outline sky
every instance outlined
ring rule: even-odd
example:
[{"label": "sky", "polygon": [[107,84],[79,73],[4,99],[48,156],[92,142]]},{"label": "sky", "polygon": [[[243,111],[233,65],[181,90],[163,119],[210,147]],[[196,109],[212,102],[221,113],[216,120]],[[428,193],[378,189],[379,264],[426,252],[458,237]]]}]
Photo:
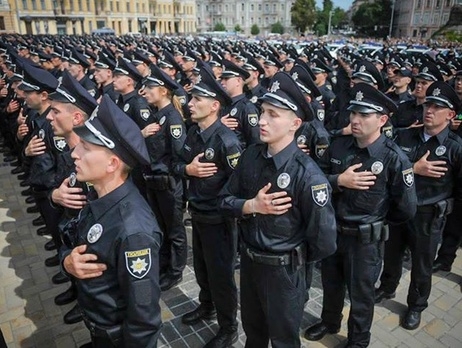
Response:
[{"label": "sky", "polygon": [[[353,1],[354,0],[333,0],[334,6],[335,7],[339,7],[346,10],[350,7]],[[322,8],[322,0],[316,0],[316,3],[318,7]]]}]

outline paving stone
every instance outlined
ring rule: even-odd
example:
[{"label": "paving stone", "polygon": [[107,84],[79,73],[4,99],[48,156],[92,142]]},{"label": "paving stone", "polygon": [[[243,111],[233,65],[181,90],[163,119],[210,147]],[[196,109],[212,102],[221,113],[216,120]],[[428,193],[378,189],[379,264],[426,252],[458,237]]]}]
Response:
[{"label": "paving stone", "polygon": [[438,338],[449,331],[449,327],[443,320],[439,319],[434,319],[425,326],[424,325],[424,330],[431,336],[435,338]]}]

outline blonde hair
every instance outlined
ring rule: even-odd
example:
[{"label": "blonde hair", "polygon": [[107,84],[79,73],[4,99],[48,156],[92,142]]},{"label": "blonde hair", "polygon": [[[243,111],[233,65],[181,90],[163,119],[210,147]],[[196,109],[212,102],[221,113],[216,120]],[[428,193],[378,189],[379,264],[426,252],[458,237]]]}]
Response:
[{"label": "blonde hair", "polygon": [[174,95],[172,91],[168,89],[166,89],[168,98],[170,99],[174,107],[180,114],[184,121],[184,116],[181,102],[180,101],[178,96]]}]

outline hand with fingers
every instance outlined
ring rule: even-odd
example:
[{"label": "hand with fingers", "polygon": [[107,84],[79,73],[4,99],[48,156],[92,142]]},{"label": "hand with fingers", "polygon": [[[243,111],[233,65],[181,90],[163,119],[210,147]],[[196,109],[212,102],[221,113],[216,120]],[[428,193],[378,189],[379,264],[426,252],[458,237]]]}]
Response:
[{"label": "hand with fingers", "polygon": [[309,145],[303,144],[297,144],[297,145],[305,154],[310,155],[310,150],[308,146]]},{"label": "hand with fingers", "polygon": [[230,129],[233,130],[234,130],[238,127],[239,123],[238,123],[237,119],[233,118],[228,114],[221,118],[221,122]]},{"label": "hand with fingers", "polygon": [[338,176],[338,185],[347,188],[352,189],[363,190],[367,190],[375,184],[376,176],[372,172],[368,171],[361,171],[357,172],[356,170],[362,166],[362,162],[351,166],[346,169],[343,173]]},{"label": "hand with fingers", "polygon": [[185,170],[187,175],[202,178],[213,176],[217,171],[218,169],[215,163],[207,162],[200,162],[200,158],[204,157],[204,153],[200,153],[195,157],[191,163],[187,165]]},{"label": "hand with fingers", "polygon": [[291,198],[286,191],[280,191],[276,192],[268,193],[271,187],[271,183],[269,183],[257,192],[259,193],[252,199],[247,201],[244,208],[244,213],[257,213],[267,215],[267,214],[276,215],[281,215],[287,212],[292,206],[291,202],[292,198]]},{"label": "hand with fingers", "polygon": [[81,209],[86,203],[87,198],[85,194],[80,194],[84,191],[79,187],[69,187],[69,178],[66,178],[63,182],[57,189],[53,190],[51,197],[54,203],[71,209]]},{"label": "hand with fingers", "polygon": [[414,173],[418,175],[430,177],[437,178],[444,176],[448,169],[446,161],[442,160],[433,161],[429,161],[428,159],[430,152],[428,149],[425,154],[416,162],[415,162],[413,167]]},{"label": "hand with fingers", "polygon": [[46,147],[45,142],[40,138],[36,135],[29,141],[29,142],[25,150],[25,154],[30,157],[35,156],[41,155],[45,153]]},{"label": "hand with fingers", "polygon": [[101,276],[108,267],[103,263],[96,263],[98,257],[94,254],[86,254],[85,252],[87,249],[87,245],[81,245],[74,248],[70,254],[65,258],[63,264],[66,271],[70,274],[79,279],[86,279],[93,278]]}]

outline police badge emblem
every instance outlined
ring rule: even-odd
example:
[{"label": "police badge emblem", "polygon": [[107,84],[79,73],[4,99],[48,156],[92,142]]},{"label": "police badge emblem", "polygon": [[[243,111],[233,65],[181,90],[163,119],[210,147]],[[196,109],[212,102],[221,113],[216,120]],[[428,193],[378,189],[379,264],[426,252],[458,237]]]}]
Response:
[{"label": "police badge emblem", "polygon": [[60,137],[56,136],[54,137],[53,138],[53,142],[56,149],[60,151],[63,151],[67,144],[64,137]]},{"label": "police badge emblem", "polygon": [[411,168],[404,171],[402,171],[403,179],[404,183],[409,187],[410,187],[413,185],[414,181],[414,176],[413,169]]},{"label": "police badge emblem", "polygon": [[161,125],[161,126],[165,123],[166,117],[167,116],[163,116],[159,121],[159,125]]},{"label": "police badge emblem", "polygon": [[182,133],[182,129],[181,125],[171,125],[170,128],[170,133],[173,138],[178,139],[181,137]]},{"label": "police badge emblem", "polygon": [[324,155],[325,152],[328,147],[328,145],[327,144],[323,144],[321,145],[316,145],[315,148],[315,152],[317,157],[320,158]]},{"label": "police badge emblem", "polygon": [[125,112],[127,112],[129,110],[130,106],[128,103],[124,105],[123,110]]},{"label": "police badge emblem", "polygon": [[376,175],[380,174],[383,170],[384,167],[382,162],[378,161],[375,161],[371,166],[371,172],[375,175]]},{"label": "police badge emblem", "polygon": [[149,117],[150,115],[150,111],[147,109],[140,109],[140,115],[142,119],[146,121]]},{"label": "police badge emblem", "polygon": [[40,129],[38,133],[38,137],[43,140],[45,137],[45,131],[44,129]]},{"label": "police badge emblem", "polygon": [[297,137],[297,141],[296,139],[298,145],[305,145],[307,140],[306,136],[305,135],[301,135]]},{"label": "police badge emblem", "polygon": [[93,97],[96,95],[96,91],[93,89],[89,90],[88,89],[88,93]]},{"label": "police badge emblem", "polygon": [[257,126],[258,122],[258,115],[256,114],[249,114],[248,116],[248,120],[249,124],[253,127]]},{"label": "police badge emblem", "polygon": [[382,132],[383,130],[384,135],[388,138],[391,139],[393,135],[392,127],[383,127]]},{"label": "police badge emblem", "polygon": [[284,189],[288,187],[290,183],[291,179],[289,174],[287,173],[282,173],[278,176],[277,181],[277,186],[282,189]]},{"label": "police badge emblem", "polygon": [[179,97],[178,100],[179,100],[181,105],[185,105],[186,103],[186,98],[183,96]]},{"label": "police badge emblem", "polygon": [[319,184],[321,185],[316,185],[311,187],[313,201],[318,205],[322,207],[326,205],[328,201],[328,193],[327,184]]},{"label": "police badge emblem", "polygon": [[317,118],[322,122],[324,121],[325,115],[325,110],[319,109],[321,110],[317,110]]},{"label": "police badge emblem", "polygon": [[205,158],[208,160],[212,160],[214,157],[214,149],[212,148],[207,148],[205,151]]},{"label": "police badge emblem", "polygon": [[441,156],[445,154],[446,152],[446,147],[443,145],[441,145],[436,148],[435,153],[437,156]]},{"label": "police badge emblem", "polygon": [[231,117],[232,116],[235,116],[237,112],[237,108],[233,108],[230,112]]},{"label": "police badge emblem", "polygon": [[151,259],[151,248],[139,250],[133,251],[126,251],[125,254],[126,268],[131,275],[136,278],[141,279],[146,276],[150,269],[152,264]]},{"label": "police badge emblem", "polygon": [[257,96],[254,96],[250,99],[251,103],[255,104],[257,102],[258,98]]},{"label": "police badge emblem", "polygon": [[98,224],[95,224],[91,227],[90,228],[87,234],[87,238],[88,242],[93,244],[94,243],[99,240],[102,234],[103,230],[103,228],[101,224],[97,223]]},{"label": "police badge emblem", "polygon": [[240,156],[240,152],[230,155],[227,156],[227,161],[229,166],[233,169],[235,169],[238,163],[239,158]]},{"label": "police badge emblem", "polygon": [[75,172],[74,172],[70,174],[69,179],[69,187],[74,187],[77,181],[76,174]]}]

